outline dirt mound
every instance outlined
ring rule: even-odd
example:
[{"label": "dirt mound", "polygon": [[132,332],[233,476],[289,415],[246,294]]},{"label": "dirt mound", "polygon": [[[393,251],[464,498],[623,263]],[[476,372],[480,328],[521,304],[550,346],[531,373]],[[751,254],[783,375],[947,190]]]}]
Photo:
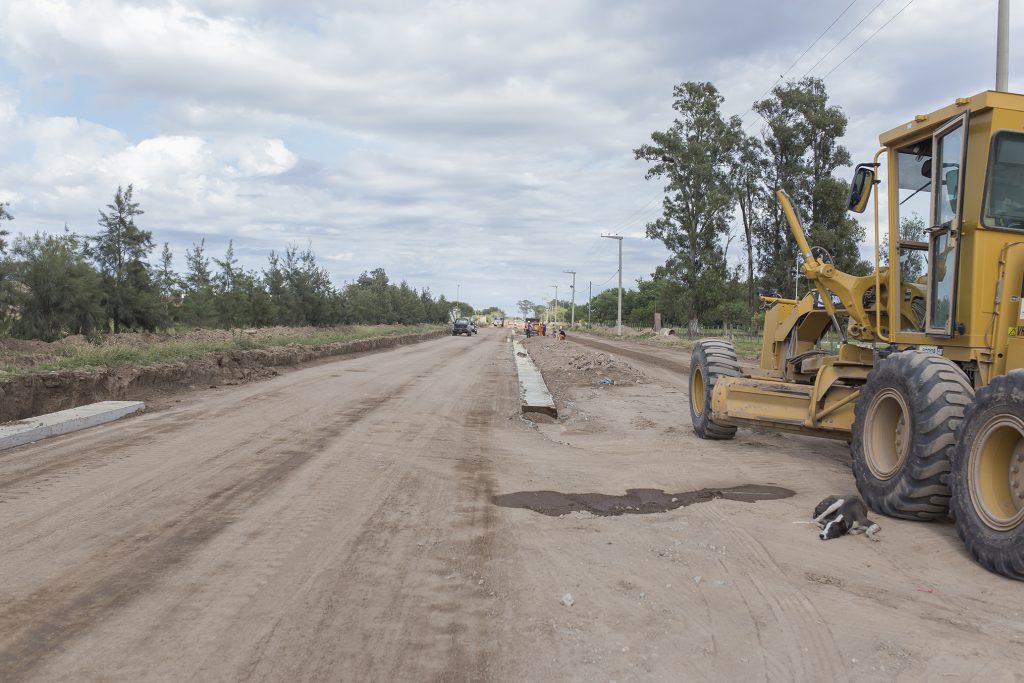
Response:
[{"label": "dirt mound", "polygon": [[567,388],[583,386],[602,388],[610,388],[617,385],[646,383],[647,379],[646,375],[632,366],[615,354],[587,349],[569,341],[561,342],[544,338],[533,338],[527,342],[527,347],[534,361],[541,371],[550,391],[557,396],[565,394]]}]

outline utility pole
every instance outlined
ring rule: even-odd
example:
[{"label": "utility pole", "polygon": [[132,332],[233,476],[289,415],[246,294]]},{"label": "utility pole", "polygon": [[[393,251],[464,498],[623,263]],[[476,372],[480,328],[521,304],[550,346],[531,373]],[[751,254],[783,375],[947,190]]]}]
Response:
[{"label": "utility pole", "polygon": [[551,285],[555,291],[555,297],[553,306],[554,314],[554,322],[557,326],[558,321],[557,317],[558,295],[558,285]]},{"label": "utility pole", "polygon": [[618,336],[622,337],[622,298],[623,294],[622,285],[622,244],[623,236],[611,234],[609,235],[601,235],[601,237],[618,240],[619,246],[618,286],[618,299],[617,318]]},{"label": "utility pole", "polygon": [[461,316],[462,315],[462,311],[460,297],[460,291],[461,285],[457,283],[457,291],[456,302],[458,305],[459,315]]},{"label": "utility pole", "polygon": [[572,275],[572,281],[571,290],[572,294],[571,299],[571,320],[570,325],[571,329],[574,328],[574,322],[575,306],[574,302],[575,298],[575,283],[576,271],[564,271],[562,272]]},{"label": "utility pole", "polygon": [[590,330],[592,326],[591,321],[592,293],[592,281],[589,281],[589,287],[588,310],[588,324],[587,326]]},{"label": "utility pole", "polygon": [[998,0],[997,39],[996,78],[996,90],[1002,92],[1008,92],[1009,31],[1009,0]]}]

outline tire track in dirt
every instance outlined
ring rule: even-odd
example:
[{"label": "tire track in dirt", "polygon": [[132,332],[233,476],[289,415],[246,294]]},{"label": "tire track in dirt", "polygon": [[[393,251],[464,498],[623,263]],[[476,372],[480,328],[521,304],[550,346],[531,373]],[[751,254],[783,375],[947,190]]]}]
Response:
[{"label": "tire track in dirt", "polygon": [[[24,470],[0,483],[0,501],[14,501],[26,495],[37,496],[45,489],[66,481],[66,488],[61,491],[62,503],[67,505],[95,493],[78,478],[85,473],[109,466],[118,461],[128,460],[147,450],[159,440],[153,434],[151,420],[140,420],[134,424],[128,424],[131,433],[144,435],[136,438],[118,434],[112,449],[77,449],[76,443],[95,439],[95,435],[82,432],[48,452],[53,453],[53,460],[38,468]],[[266,430],[255,430],[242,434],[225,449],[209,454],[203,464],[211,464],[227,455],[239,452],[264,453],[269,449],[295,441],[309,441],[310,435],[289,433],[276,435]],[[370,413],[383,408],[409,388],[413,380],[394,388],[395,394],[384,394],[370,397],[352,407],[345,408],[336,419],[345,419],[352,428]],[[9,539],[17,529],[28,528],[51,513],[45,510],[33,515],[19,514],[16,519],[10,516],[14,511],[4,515],[4,508],[0,508],[0,520]],[[170,426],[163,425],[156,428],[157,435],[186,428],[192,420],[175,418]],[[295,409],[279,415],[282,422],[295,419]],[[202,419],[208,424],[215,424],[220,421],[206,415]],[[73,455],[80,450],[88,454],[79,458]],[[164,463],[165,467],[173,468],[175,463]],[[16,550],[18,545],[9,545],[10,550]],[[150,416],[161,420],[165,416]],[[314,440],[314,447],[321,445]]]},{"label": "tire track in dirt", "polygon": [[[331,536],[331,528],[345,523],[344,512],[351,508],[346,491],[354,463],[365,462],[363,435],[380,429],[384,419],[365,402],[339,412],[353,428],[327,439],[320,457],[306,466],[301,475],[265,504],[249,510],[226,541],[222,539],[193,566],[183,571],[189,578],[185,585],[196,587],[179,597],[171,607],[147,611],[147,620],[157,624],[128,648],[132,653],[117,666],[119,670],[179,672],[180,662],[134,656],[134,652],[160,652],[170,636],[186,651],[217,651],[200,664],[201,671],[223,671],[222,677],[238,678],[240,674],[221,653],[239,649],[231,624],[262,623],[260,615],[276,608],[266,606],[267,596],[293,595],[289,603],[310,602],[307,592],[310,571],[326,571],[322,538]],[[410,401],[418,391],[426,392],[424,381],[431,373],[418,373],[382,401],[372,402],[382,414],[401,414],[404,403]],[[197,640],[194,633],[225,633],[225,639],[220,647],[211,648],[208,641]],[[258,642],[283,636],[294,625],[280,629],[276,625],[269,631],[255,634]],[[306,661],[315,662],[319,653],[310,653]],[[193,627],[183,634],[182,624],[188,623]],[[280,673],[265,676],[274,681]],[[415,497],[415,487],[405,493]],[[291,653],[283,653],[282,660],[287,661]],[[288,624],[285,615],[277,623]],[[338,552],[328,545],[327,553]]]},{"label": "tire track in dirt", "polygon": [[120,568],[106,566],[101,557],[93,566],[80,567],[24,599],[7,604],[0,612],[0,632],[5,634],[0,646],[0,667],[8,680],[18,680],[28,674],[49,654],[93,626],[97,620],[126,605],[147,589],[160,575],[171,570],[197,548],[210,540],[232,521],[234,514],[266,493],[312,457],[308,451],[285,452],[284,457],[255,468],[252,476],[222,489],[209,496],[204,504],[194,507],[180,519],[165,524],[158,541],[150,543],[130,554],[127,563],[119,560]]},{"label": "tire track in dirt", "polygon": [[[840,680],[845,679],[845,668],[840,651],[825,621],[810,601],[788,582],[787,575],[758,540],[745,529],[729,522],[729,517],[720,506],[703,506],[699,513],[710,527],[715,529],[720,536],[729,539],[729,552],[739,554],[737,561],[743,572],[736,584],[742,591],[746,581],[757,591],[752,595],[745,595],[744,600],[767,604],[785,633],[779,640],[785,644],[788,661],[785,677],[811,681]],[[783,664],[774,658],[774,651],[770,645],[764,654],[772,669],[779,669]],[[722,564],[729,574],[736,576],[735,568]],[[770,588],[766,579],[761,576],[770,576],[772,583],[780,588]]]},{"label": "tire track in dirt", "polygon": [[[137,416],[92,430],[65,435],[47,440],[52,448],[38,453],[26,453],[36,446],[31,444],[4,452],[0,459],[0,496],[5,491],[24,482],[42,478],[66,470],[76,473],[84,470],[75,467],[93,465],[102,466],[112,453],[128,447],[135,449],[156,442],[164,435],[178,431],[197,420],[226,419],[247,407],[278,400],[285,395],[294,380],[289,377],[278,380],[276,388],[268,388],[267,384],[246,385],[237,390],[250,394],[228,405],[214,408],[181,408],[175,411],[175,417],[159,427]],[[92,449],[76,449],[72,447],[76,440],[92,440],[99,429],[110,433],[104,451]],[[341,359],[328,357],[326,363],[345,363],[363,359],[382,352],[382,350],[357,352]],[[416,353],[419,343],[430,343],[417,340],[385,351],[394,356]],[[446,348],[446,356],[451,357],[451,351]]]},{"label": "tire track in dirt", "polygon": [[406,382],[390,394],[375,396],[339,413],[337,420],[314,434],[285,433],[262,446],[254,459],[228,467],[230,476],[200,502],[176,518],[162,522],[158,528],[139,526],[128,530],[103,553],[84,566],[75,567],[24,599],[11,602],[0,609],[0,668],[9,680],[19,679],[34,669],[44,657],[89,629],[99,620],[124,607],[155,584],[162,575],[173,570],[237,519],[240,514],[271,492],[322,451],[330,441],[356,426],[376,409],[398,398],[412,382]]},{"label": "tire track in dirt", "polygon": [[[467,506],[490,512],[487,502],[491,484],[466,486],[462,463],[479,458],[479,453],[459,453],[453,458],[436,457],[438,446],[454,449],[472,440],[465,437],[475,424],[490,425],[490,415],[478,406],[465,411],[466,393],[476,396],[484,387],[478,378],[469,392],[441,391],[431,413],[420,413],[423,397],[411,396],[393,408],[413,418],[407,423],[395,423],[382,414],[365,424],[367,434],[390,428],[393,433],[386,443],[431,443],[431,452],[405,463],[388,464],[382,475],[392,479],[374,503],[374,508],[343,553],[332,556],[337,567],[308,587],[319,603],[313,634],[335,634],[335,639],[324,643],[318,635],[300,645],[300,665],[290,673],[298,678],[367,680],[488,678],[493,652],[487,608],[478,604],[487,589],[464,575],[484,576],[490,540],[481,543],[479,523],[463,520]],[[258,646],[251,649],[237,670],[241,678],[271,681],[288,641],[280,635],[295,627],[284,619],[265,631]],[[423,387],[424,394],[437,394],[434,375],[449,372],[440,366],[422,375],[432,380]],[[458,479],[438,478],[438,463],[444,472],[456,468]],[[402,643],[381,658],[381,645]],[[489,540],[494,536],[486,528],[482,536]],[[373,447],[369,440],[356,447]]]}]

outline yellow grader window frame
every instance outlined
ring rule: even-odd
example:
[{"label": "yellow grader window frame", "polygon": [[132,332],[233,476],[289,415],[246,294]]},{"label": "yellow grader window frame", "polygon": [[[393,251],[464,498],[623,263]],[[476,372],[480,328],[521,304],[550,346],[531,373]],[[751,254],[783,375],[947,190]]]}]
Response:
[{"label": "yellow grader window frame", "polygon": [[[932,162],[932,136],[928,136],[892,149],[886,160],[890,168],[890,211],[887,225],[890,247],[885,256],[885,265],[889,265],[892,273],[892,291],[900,293],[900,333],[925,333],[925,301],[927,296],[928,254],[927,230],[931,216],[931,198],[932,184],[929,172],[925,175]],[[920,229],[904,235],[904,224]]]},{"label": "yellow grader window frame", "polygon": [[[964,112],[938,128],[933,134],[932,151],[932,201],[928,235],[929,250],[928,263],[928,282],[926,302],[926,335],[937,337],[952,337],[956,318],[957,275],[959,267],[959,245],[961,233],[968,138],[968,113]],[[947,155],[945,145],[955,135],[959,135],[958,149],[950,150],[953,154]],[[954,183],[955,199],[950,196],[949,183]],[[954,202],[952,206],[947,205],[951,198]]]}]

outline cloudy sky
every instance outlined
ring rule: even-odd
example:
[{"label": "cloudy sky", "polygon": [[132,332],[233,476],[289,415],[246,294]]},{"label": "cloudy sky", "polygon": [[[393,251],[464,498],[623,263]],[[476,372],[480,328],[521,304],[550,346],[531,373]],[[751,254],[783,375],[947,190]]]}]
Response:
[{"label": "cloudy sky", "polygon": [[[517,300],[567,297],[572,270],[577,271],[577,301],[614,284],[616,245],[601,232],[624,234],[624,281],[648,276],[667,256],[660,244],[644,238],[644,224],[659,214],[661,189],[630,151],[672,121],[671,87],[685,80],[712,80],[724,94],[726,114],[742,114],[783,74],[824,76],[832,99],[852,120],[845,142],[856,160],[868,160],[883,129],[994,85],[996,0],[753,0],[714,2],[703,0],[299,0],[0,0],[0,201],[10,201],[14,232],[96,231],[97,210],[110,201],[117,186],[133,183],[145,214],[138,222],[173,249],[176,269],[184,269],[184,249],[204,237],[210,254],[220,257],[230,239],[245,266],[262,269],[270,250],[308,243],[339,285],[379,266],[394,279],[481,307],[499,305],[511,313]],[[1011,45],[1010,90],[1024,91],[1024,46]],[[1011,35],[1022,35],[1024,8],[1011,17]],[[748,132],[760,130],[755,114],[745,113]]]}]

